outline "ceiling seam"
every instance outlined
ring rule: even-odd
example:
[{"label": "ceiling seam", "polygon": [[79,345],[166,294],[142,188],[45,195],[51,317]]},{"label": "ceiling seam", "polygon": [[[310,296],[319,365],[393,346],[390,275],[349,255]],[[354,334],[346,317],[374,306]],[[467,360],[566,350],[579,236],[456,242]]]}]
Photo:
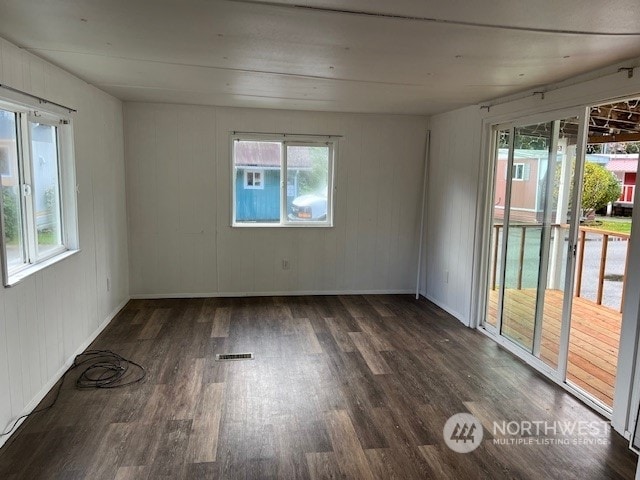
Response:
[{"label": "ceiling seam", "polygon": [[425,87],[425,84],[417,84],[390,82],[330,77],[315,75],[287,73],[270,71],[245,69],[239,68],[208,65],[161,61],[159,60],[101,54],[95,53],[33,47],[23,47],[23,49],[31,53],[43,52],[52,53],[58,53],[99,57],[138,62],[147,62],[157,64],[181,67],[187,67],[226,71],[242,73],[249,73],[278,76],[300,78],[315,80],[326,80],[342,82],[375,84],[379,85],[408,87]]},{"label": "ceiling seam", "polygon": [[291,4],[279,2],[255,0],[226,0],[226,2],[271,7],[312,11],[325,13],[349,15],[395,20],[431,23],[469,27],[532,32],[530,33],[553,34],[575,35],[584,36],[605,36],[622,37],[640,36],[640,32],[598,32],[564,29],[557,29],[508,25],[501,25],[457,20],[441,19],[440,18],[411,15],[394,14],[361,10],[315,6],[309,5]]}]

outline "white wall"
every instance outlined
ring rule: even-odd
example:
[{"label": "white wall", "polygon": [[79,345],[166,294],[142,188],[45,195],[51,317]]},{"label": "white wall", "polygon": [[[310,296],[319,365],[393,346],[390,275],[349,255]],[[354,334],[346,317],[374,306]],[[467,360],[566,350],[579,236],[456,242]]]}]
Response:
[{"label": "white wall", "polygon": [[422,294],[469,326],[470,320],[470,306],[472,286],[474,235],[480,157],[481,119],[476,106],[436,116],[430,119],[431,134],[427,196],[426,263],[426,288]]},{"label": "white wall", "polygon": [[[131,296],[170,296],[326,292],[405,292],[415,288],[417,253],[417,233],[427,121],[425,117],[360,115],[188,106],[139,103],[125,103],[125,138],[130,256]],[[232,131],[332,134],[340,135],[336,172],[335,228],[231,228],[230,153],[230,135]],[[287,258],[290,263],[290,271],[281,270],[281,260]]]},{"label": "white wall", "polygon": [[[0,38],[0,83],[78,109],[73,118],[75,139],[76,175],[79,188],[78,201],[79,232],[81,252],[31,276],[12,288],[0,288],[0,429],[36,403],[50,388],[65,365],[97,332],[100,328],[126,301],[129,294],[123,147],[122,108],[121,102],[78,79],[5,41]],[[110,277],[111,289],[107,292],[106,277]],[[1,446],[7,437],[0,439]]]},{"label": "white wall", "polygon": [[[480,249],[482,242],[481,199],[487,187],[484,182],[487,169],[482,156],[482,122],[498,123],[525,116],[608,102],[613,99],[633,96],[640,97],[640,69],[636,68],[634,76],[630,79],[625,71],[617,72],[617,65],[599,72],[594,72],[582,79],[572,79],[560,85],[537,89],[547,91],[543,98],[530,92],[520,98],[497,100],[489,110],[474,106],[430,118],[432,146],[430,164],[429,203],[429,231],[425,247],[428,252],[426,296],[455,315],[465,324],[475,326],[480,319],[480,314],[476,311],[474,295],[477,290],[475,282],[480,272],[482,260]],[[637,353],[640,319],[640,254],[640,235],[634,229],[628,261],[629,266],[616,389],[612,425],[619,433],[627,430],[640,398],[640,372],[634,372],[635,365],[640,365]],[[640,224],[640,209],[635,209],[634,224]],[[640,60],[625,62],[624,66],[639,65]],[[449,283],[445,281],[445,271],[449,271]],[[629,396],[633,389],[633,401]]]}]

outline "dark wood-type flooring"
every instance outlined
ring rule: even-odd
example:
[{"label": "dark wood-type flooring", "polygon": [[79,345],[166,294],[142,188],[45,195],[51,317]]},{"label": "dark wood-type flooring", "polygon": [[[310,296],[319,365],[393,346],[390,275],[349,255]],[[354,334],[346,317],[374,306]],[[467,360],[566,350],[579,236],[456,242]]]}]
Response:
[{"label": "dark wood-type flooring", "polygon": [[[602,418],[478,332],[465,327],[432,304],[405,296],[347,296],[339,297],[288,297],[130,301],[90,348],[112,350],[144,365],[149,375],[143,383],[117,390],[76,390],[70,374],[53,409],[29,418],[0,451],[0,479],[264,479],[277,478],[426,479],[612,479],[633,478],[636,459],[622,437],[610,431],[593,437],[565,436],[569,445],[507,445],[494,443],[493,421],[603,422]],[[447,418],[458,412],[472,412],[484,425],[484,441],[473,453],[459,454],[446,447],[442,432]],[[216,353],[253,352],[254,360],[216,362]]]}]

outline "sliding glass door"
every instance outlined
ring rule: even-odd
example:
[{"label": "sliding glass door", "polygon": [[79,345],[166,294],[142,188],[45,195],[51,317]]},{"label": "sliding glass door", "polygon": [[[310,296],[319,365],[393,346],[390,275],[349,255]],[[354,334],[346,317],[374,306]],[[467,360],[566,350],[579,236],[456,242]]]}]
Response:
[{"label": "sliding glass door", "polygon": [[575,235],[578,221],[576,196],[578,153],[582,136],[581,115],[577,113],[566,117],[530,123],[501,125],[493,129],[494,180],[487,305],[485,326],[561,376],[565,368],[572,282],[574,278],[566,272],[573,272]]}]

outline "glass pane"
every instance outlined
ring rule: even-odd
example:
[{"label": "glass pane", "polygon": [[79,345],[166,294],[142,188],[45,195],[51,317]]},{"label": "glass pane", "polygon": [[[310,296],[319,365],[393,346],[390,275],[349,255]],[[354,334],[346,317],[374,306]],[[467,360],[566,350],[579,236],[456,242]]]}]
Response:
[{"label": "glass pane", "polygon": [[490,243],[491,248],[490,257],[488,304],[486,318],[486,322],[491,325],[496,326],[498,318],[498,299],[500,287],[502,266],[501,265],[503,224],[505,209],[507,178],[506,174],[509,154],[509,130],[501,130],[496,133],[495,170],[495,182],[493,204],[493,213]]},{"label": "glass pane", "polygon": [[235,141],[234,146],[235,211],[235,222],[280,223],[281,189],[280,191],[281,175],[282,144],[278,142],[252,141]]},{"label": "glass pane", "polygon": [[[619,352],[622,331],[624,303],[629,297],[628,271],[637,268],[637,264],[629,262],[630,235],[638,236],[637,230],[632,230],[632,217],[627,215],[638,215],[633,211],[634,191],[636,187],[639,143],[623,143],[589,144],[581,183],[582,201],[579,209],[581,225],[579,229],[575,275],[575,287],[572,304],[567,373],[566,380],[612,410],[614,403],[614,394],[618,370]],[[600,131],[608,129],[601,118],[611,116],[613,126],[617,126],[617,118],[625,124],[624,128],[633,131],[638,128],[638,117],[631,114],[640,103],[638,99],[591,108],[589,135],[600,136]],[[619,184],[621,195],[615,200],[616,191],[610,187],[612,180]]]},{"label": "glass pane", "polygon": [[545,211],[546,177],[549,163],[553,123],[549,122],[521,127],[515,129],[513,165],[521,164],[522,179],[515,176],[517,172],[515,168],[510,172],[512,177],[507,238],[507,254],[505,262],[505,281],[503,303],[502,334],[513,340],[527,350],[533,352],[536,312],[537,290],[540,268],[540,259],[543,240],[543,231]]},{"label": "glass pane", "polygon": [[2,186],[3,222],[3,229],[7,260],[7,268],[9,272],[24,264],[24,244],[22,220],[22,211],[18,162],[16,119],[16,113],[0,110],[0,162]]},{"label": "glass pane", "polygon": [[323,222],[327,220],[330,150],[329,146],[287,146],[287,213],[289,221]]},{"label": "glass pane", "polygon": [[39,258],[43,257],[62,246],[62,233],[61,210],[59,183],[59,170],[57,136],[57,130],[54,126],[30,122],[32,165],[32,193],[37,236],[37,250]]},{"label": "glass pane", "polygon": [[569,227],[573,218],[569,208],[573,194],[573,177],[575,170],[579,119],[574,117],[561,120],[515,128],[513,167],[509,176],[505,171],[504,178],[511,178],[509,221],[507,232],[507,250],[503,301],[502,334],[516,342],[552,367],[557,367],[563,318],[564,289],[566,275]]},{"label": "glass pane", "polygon": [[546,268],[546,281],[541,319],[542,321],[540,347],[536,355],[550,366],[557,367],[559,354],[561,327],[563,319],[563,306],[565,295],[565,285],[570,225],[572,221],[572,213],[570,209],[573,193],[579,121],[578,117],[574,117],[559,121],[558,136],[556,140],[556,154],[549,168],[551,190],[547,200],[549,204],[544,222],[547,233],[545,242],[548,242],[548,258]]}]

